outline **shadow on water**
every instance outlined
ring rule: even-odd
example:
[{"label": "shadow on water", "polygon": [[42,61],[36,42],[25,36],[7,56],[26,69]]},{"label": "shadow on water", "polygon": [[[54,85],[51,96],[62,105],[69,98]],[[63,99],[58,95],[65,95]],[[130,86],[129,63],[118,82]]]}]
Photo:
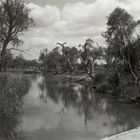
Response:
[{"label": "shadow on water", "polygon": [[114,98],[110,98],[102,94],[97,93],[95,90],[90,88],[90,87],[77,84],[76,85],[72,85],[61,79],[57,78],[49,77],[46,79],[39,75],[30,75],[31,83],[28,93],[24,98],[24,103],[23,107],[24,113],[18,114],[14,117],[10,119],[0,119],[0,138],[3,140],[59,140],[57,139],[66,140],[99,140],[103,137],[119,133],[136,127],[140,126],[140,112],[139,107],[133,106],[126,104],[122,104]]}]

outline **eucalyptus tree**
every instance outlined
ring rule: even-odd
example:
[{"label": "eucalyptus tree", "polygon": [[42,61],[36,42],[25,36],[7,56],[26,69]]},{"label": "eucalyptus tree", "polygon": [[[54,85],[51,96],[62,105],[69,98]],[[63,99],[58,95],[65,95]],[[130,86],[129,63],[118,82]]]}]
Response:
[{"label": "eucalyptus tree", "polygon": [[[135,82],[137,82],[137,78],[136,74],[134,70],[135,66],[134,65],[134,61],[136,61],[135,57],[134,59],[135,51],[136,51],[135,48],[136,44],[140,41],[136,40],[134,44],[132,37],[132,35],[139,22],[136,22],[133,18],[128,12],[123,9],[119,8],[117,8],[109,15],[107,23],[107,30],[104,35],[105,39],[106,37],[107,47],[107,61],[110,68],[115,71],[118,72],[118,77],[120,74],[120,73],[125,71],[126,69],[131,73],[135,80]],[[133,58],[133,61],[132,60]]]},{"label": "eucalyptus tree", "polygon": [[17,47],[22,41],[20,37],[21,33],[27,30],[29,26],[33,25],[33,21],[29,14],[30,10],[26,5],[25,3],[20,0],[2,0],[0,6],[0,36],[1,60],[0,70],[4,70],[6,69],[5,60],[6,51],[9,46],[13,46],[15,47],[9,49],[13,49],[18,50]]}]

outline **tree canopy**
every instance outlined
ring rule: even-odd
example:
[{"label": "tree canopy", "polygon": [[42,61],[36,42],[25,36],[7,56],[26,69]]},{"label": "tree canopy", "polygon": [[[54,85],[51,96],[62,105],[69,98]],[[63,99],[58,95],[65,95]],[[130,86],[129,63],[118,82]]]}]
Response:
[{"label": "tree canopy", "polygon": [[135,29],[139,23],[139,21],[135,21],[132,16],[123,9],[119,8],[117,8],[109,15],[107,23],[107,30],[104,35],[106,39],[107,45],[107,62],[110,67],[119,72],[123,71],[121,72],[127,71],[131,73],[135,79],[136,81],[137,77],[135,73],[135,65],[137,60],[136,53],[136,45],[139,41],[140,40],[133,41],[132,35],[135,30]]},{"label": "tree canopy", "polygon": [[20,43],[22,43],[22,41],[20,37],[21,33],[22,33],[28,29],[32,24],[33,26],[33,21],[31,17],[30,19],[29,13],[30,11],[26,5],[20,0],[3,0],[1,1],[0,10],[0,35],[1,53],[1,69],[5,69],[4,58],[5,60],[6,50],[9,44],[13,45],[14,46],[19,46]]}]

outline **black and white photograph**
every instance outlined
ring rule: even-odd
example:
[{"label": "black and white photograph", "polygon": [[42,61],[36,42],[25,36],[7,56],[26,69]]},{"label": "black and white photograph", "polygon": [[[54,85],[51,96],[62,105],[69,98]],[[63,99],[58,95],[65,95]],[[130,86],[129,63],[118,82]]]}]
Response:
[{"label": "black and white photograph", "polygon": [[0,0],[0,140],[140,140],[140,0]]}]

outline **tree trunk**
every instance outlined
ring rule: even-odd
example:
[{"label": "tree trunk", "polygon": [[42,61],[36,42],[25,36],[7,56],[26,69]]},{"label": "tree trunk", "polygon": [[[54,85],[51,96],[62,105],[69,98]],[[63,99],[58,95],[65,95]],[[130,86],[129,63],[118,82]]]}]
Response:
[{"label": "tree trunk", "polygon": [[6,71],[6,64],[5,60],[6,52],[6,48],[8,43],[4,43],[3,48],[2,46],[1,56],[0,57],[1,57],[0,70],[1,71]]},{"label": "tree trunk", "polygon": [[5,51],[1,53],[1,64],[0,71],[6,71],[6,67],[5,58],[5,53],[6,55]]},{"label": "tree trunk", "polygon": [[138,78],[134,72],[131,65],[130,61],[128,61],[128,65],[131,73],[135,80],[135,84],[137,84],[138,80]]},{"label": "tree trunk", "polygon": [[94,61],[91,62],[92,68],[92,75],[94,75],[95,69],[95,65]]},{"label": "tree trunk", "polygon": [[88,74],[91,78],[93,81],[94,77],[94,62],[89,60],[88,61],[87,67],[88,71]]}]

